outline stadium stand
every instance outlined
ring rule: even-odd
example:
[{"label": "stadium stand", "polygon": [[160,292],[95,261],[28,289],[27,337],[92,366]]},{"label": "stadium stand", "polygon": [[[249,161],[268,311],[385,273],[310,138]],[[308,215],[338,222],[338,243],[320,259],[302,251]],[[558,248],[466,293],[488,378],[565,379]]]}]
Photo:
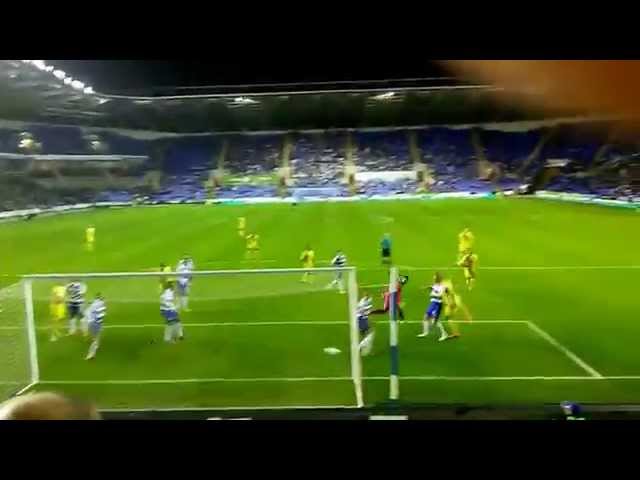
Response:
[{"label": "stadium stand", "polygon": [[229,172],[246,175],[266,173],[272,172],[276,168],[282,143],[282,136],[270,135],[271,134],[259,135],[255,135],[234,135],[229,138],[229,149],[225,162],[225,166]]},{"label": "stadium stand", "polygon": [[215,166],[215,160],[220,149],[220,143],[217,137],[211,136],[193,136],[174,139],[165,143],[162,161],[162,170],[163,176],[161,189],[152,195],[152,200],[159,202],[195,200],[203,200],[205,196],[204,183],[209,171]]},{"label": "stadium stand", "polygon": [[[154,202],[204,201],[207,197],[206,181],[211,180],[215,171],[225,172],[214,191],[217,198],[273,197],[279,194],[277,171],[287,163],[292,175],[287,194],[295,196],[391,195],[416,192],[419,186],[414,165],[422,160],[428,171],[429,192],[471,191],[483,192],[516,188],[524,184],[533,184],[536,189],[615,196],[637,191],[638,146],[592,135],[568,126],[502,129],[494,126],[480,128],[458,127],[436,127],[408,130],[314,131],[292,133],[169,135],[159,138],[140,138],[115,130],[86,131],[78,127],[35,125],[22,128],[0,128],[0,182],[4,187],[0,199],[2,210],[85,201],[127,202],[140,195]],[[356,187],[349,191],[346,174],[348,165],[355,165]],[[414,135],[418,153],[412,156],[410,135]]]},{"label": "stadium stand", "polygon": [[296,187],[317,187],[338,186],[344,171],[344,165],[346,138],[344,133],[314,132],[312,133],[301,133],[295,137],[290,163],[293,171],[293,177]]},{"label": "stadium stand", "polygon": [[357,145],[356,164],[359,169],[366,171],[400,171],[412,169],[412,164],[409,153],[409,147],[406,131],[364,131],[362,132],[356,132],[355,136]]}]

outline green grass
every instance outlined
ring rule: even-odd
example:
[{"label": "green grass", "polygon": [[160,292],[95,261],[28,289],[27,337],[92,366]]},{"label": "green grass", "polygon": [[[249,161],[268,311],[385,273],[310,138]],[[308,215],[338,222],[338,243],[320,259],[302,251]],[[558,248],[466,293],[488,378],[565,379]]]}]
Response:
[{"label": "green grass", "polygon": [[[640,402],[640,364],[635,341],[640,338],[639,261],[631,242],[640,235],[639,216],[632,210],[525,199],[486,199],[237,206],[172,206],[103,210],[0,224],[0,241],[4,251],[2,286],[11,285],[21,273],[142,271],[156,267],[162,260],[174,266],[183,252],[191,253],[199,269],[298,267],[297,257],[307,241],[312,243],[319,261],[328,262],[336,248],[342,248],[357,271],[359,285],[385,284],[388,274],[379,264],[378,244],[383,232],[393,234],[394,261],[411,279],[404,292],[408,322],[400,325],[401,400],[408,402],[527,403],[572,400],[587,402]],[[84,362],[87,342],[76,336],[49,343],[46,328],[50,280],[33,283],[41,381],[35,389],[53,389],[94,399],[103,408],[249,407],[335,405],[355,405],[354,387],[350,377],[348,310],[347,297],[323,288],[332,276],[318,273],[312,286],[300,283],[298,273],[255,276],[197,277],[193,283],[191,312],[182,314],[187,340],[177,345],[164,345],[158,306],[157,279],[89,280],[90,292],[104,292],[109,307],[102,347],[95,362]],[[430,282],[436,267],[451,275],[478,323],[462,324],[462,339],[442,343],[416,338],[427,299],[418,288]],[[26,339],[21,302],[9,294],[19,291],[14,286],[5,291],[0,316],[0,381],[17,383],[0,385],[0,393],[8,394],[27,378]],[[365,403],[384,403],[388,394],[388,324],[380,316],[374,354],[363,359]],[[467,225],[474,231],[480,263],[477,287],[471,292],[464,291],[461,272],[454,268],[457,233]],[[261,234],[261,259],[252,263],[244,260],[244,243],[236,233],[236,217],[246,216],[249,229]],[[97,227],[97,244],[94,252],[83,250],[84,227],[92,222]],[[331,345],[343,353],[329,356],[322,350]],[[567,350],[583,360],[589,371],[567,355]],[[371,286],[376,302],[380,288]],[[595,369],[603,378],[591,376]]]}]

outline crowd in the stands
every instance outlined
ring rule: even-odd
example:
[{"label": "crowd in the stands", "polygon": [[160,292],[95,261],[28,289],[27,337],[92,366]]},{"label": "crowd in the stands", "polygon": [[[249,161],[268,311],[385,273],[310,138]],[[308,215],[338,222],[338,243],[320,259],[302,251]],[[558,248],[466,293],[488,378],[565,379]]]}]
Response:
[{"label": "crowd in the stands", "polygon": [[[487,127],[479,129],[439,127],[411,129],[176,136],[142,139],[111,130],[88,133],[80,128],[35,125],[23,130],[0,128],[0,210],[7,210],[37,206],[42,207],[69,203],[101,201],[126,202],[142,197],[155,202],[201,201],[212,196],[220,198],[272,197],[283,193],[276,174],[281,166],[288,166],[289,177],[283,194],[296,195],[342,196],[356,193],[363,195],[389,195],[427,190],[434,192],[466,191],[479,192],[516,188],[524,184],[534,184],[538,189],[607,195],[630,195],[637,187],[637,179],[625,168],[639,160],[635,147],[609,142],[604,138],[551,127],[514,131]],[[74,156],[102,155],[147,157],[134,168],[108,168],[103,175],[126,176],[141,180],[122,188],[95,188],[95,181],[80,189],[82,177],[94,175],[82,166],[82,158],[68,159],[49,169],[47,161],[61,155]],[[141,181],[151,171],[159,173],[156,185]],[[424,163],[426,184],[419,184],[417,174]],[[348,185],[350,171],[355,173],[355,185]],[[78,180],[65,185],[64,177],[73,177]],[[546,168],[555,161],[556,169]]]}]

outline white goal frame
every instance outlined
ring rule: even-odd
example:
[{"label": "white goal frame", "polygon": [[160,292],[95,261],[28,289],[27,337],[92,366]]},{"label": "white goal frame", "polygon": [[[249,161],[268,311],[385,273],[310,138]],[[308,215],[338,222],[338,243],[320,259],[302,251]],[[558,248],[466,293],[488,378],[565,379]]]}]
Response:
[{"label": "white goal frame", "polygon": [[[196,270],[188,274],[193,277],[239,275],[325,273],[334,273],[343,272],[347,278],[348,312],[351,376],[355,392],[355,405],[359,408],[364,406],[362,370],[361,358],[359,348],[359,333],[357,320],[358,287],[357,282],[356,267],[320,267],[311,269],[303,268],[238,269],[230,270]],[[44,280],[81,280],[118,278],[155,277],[174,278],[179,276],[179,272],[115,272],[93,273],[61,273],[31,274],[22,276],[25,307],[25,322],[27,330],[29,347],[29,357],[31,373],[31,383],[18,393],[24,392],[40,382],[39,368],[33,300],[33,281]]]}]

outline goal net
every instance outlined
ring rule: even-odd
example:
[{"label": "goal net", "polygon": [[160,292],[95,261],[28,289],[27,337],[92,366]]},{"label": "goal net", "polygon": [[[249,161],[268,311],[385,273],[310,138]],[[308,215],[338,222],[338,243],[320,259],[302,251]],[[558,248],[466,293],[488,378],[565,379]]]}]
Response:
[{"label": "goal net", "polygon": [[[292,269],[197,271],[191,273],[186,304],[181,293],[179,273],[127,273],[30,275],[26,278],[31,288],[33,314],[37,335],[38,358],[41,374],[38,388],[47,387],[94,400],[102,409],[207,408],[250,408],[344,406],[363,406],[363,397],[356,317],[357,293],[355,268],[319,268],[310,270]],[[49,302],[53,287],[78,282],[87,285],[83,312],[99,293],[103,297],[107,308],[100,337],[100,344],[94,360],[85,361],[92,336],[84,337],[81,328],[75,335],[68,335],[68,324],[63,326],[64,335],[55,343],[49,340]],[[165,341],[166,320],[161,313],[161,286],[167,279],[174,283],[175,301],[185,338]]]},{"label": "goal net", "polygon": [[35,350],[35,337],[32,323],[27,314],[27,303],[25,299],[25,282],[18,282],[0,289],[0,402],[7,398],[20,393],[38,380],[37,354]]}]

